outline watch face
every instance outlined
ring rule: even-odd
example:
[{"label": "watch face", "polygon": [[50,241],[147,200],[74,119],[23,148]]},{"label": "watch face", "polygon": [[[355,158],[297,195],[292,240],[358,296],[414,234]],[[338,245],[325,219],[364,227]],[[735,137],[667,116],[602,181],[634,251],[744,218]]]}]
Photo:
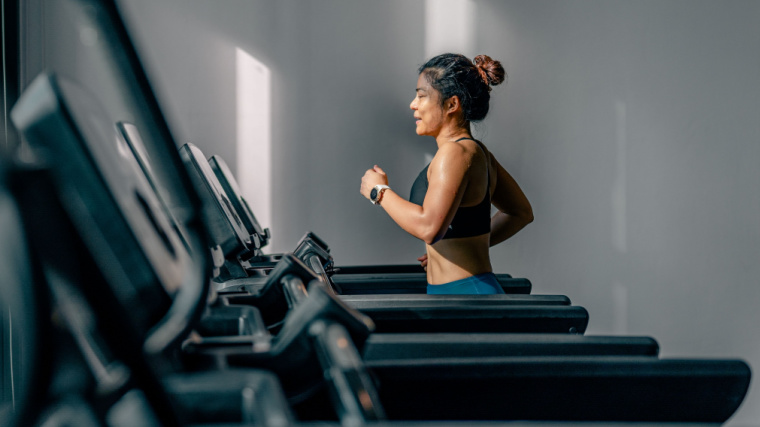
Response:
[{"label": "watch face", "polygon": [[371,201],[376,201],[378,193],[376,188],[374,188],[371,190],[370,197]]}]

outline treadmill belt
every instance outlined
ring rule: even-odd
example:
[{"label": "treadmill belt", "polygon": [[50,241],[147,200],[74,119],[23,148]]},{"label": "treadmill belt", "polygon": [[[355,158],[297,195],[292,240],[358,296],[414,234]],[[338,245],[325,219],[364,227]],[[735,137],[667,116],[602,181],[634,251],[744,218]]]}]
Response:
[{"label": "treadmill belt", "polygon": [[370,294],[366,295],[339,295],[342,301],[359,310],[367,310],[382,306],[392,305],[396,307],[450,307],[454,306],[478,308],[486,306],[545,305],[552,305],[565,306],[570,305],[570,300],[567,296],[559,295],[526,295],[522,294],[492,295],[438,295],[416,294]]},{"label": "treadmill belt", "polygon": [[378,379],[381,397],[389,419],[428,419],[453,420],[482,419],[505,420],[536,420],[639,421],[724,422],[739,406],[749,385],[750,373],[746,363],[736,360],[664,360],[648,357],[515,357],[511,358],[397,360],[389,361],[370,361],[366,364]]},{"label": "treadmill belt", "polygon": [[566,356],[647,356],[656,357],[659,353],[659,344],[651,337],[588,336],[565,334],[533,334],[459,333],[417,334],[412,333],[400,334],[376,334],[371,335],[363,346],[362,353],[365,361],[435,358],[472,358],[514,356],[520,357],[561,355]]},{"label": "treadmill belt", "polygon": [[584,333],[588,323],[588,313],[583,307],[575,306],[483,306],[478,308],[450,306],[452,307],[419,307],[402,310],[392,307],[381,307],[365,309],[361,312],[370,317],[375,324],[377,333],[420,332],[506,332],[529,333]]},{"label": "treadmill belt", "polygon": [[[337,289],[338,293],[346,295],[373,293],[398,294],[424,294],[427,290],[427,279],[424,273],[395,273],[391,274],[372,273],[368,274],[334,274],[331,279]],[[527,294],[531,292],[532,285],[528,279],[522,278],[513,278],[507,274],[496,274],[498,280],[506,294]]]}]

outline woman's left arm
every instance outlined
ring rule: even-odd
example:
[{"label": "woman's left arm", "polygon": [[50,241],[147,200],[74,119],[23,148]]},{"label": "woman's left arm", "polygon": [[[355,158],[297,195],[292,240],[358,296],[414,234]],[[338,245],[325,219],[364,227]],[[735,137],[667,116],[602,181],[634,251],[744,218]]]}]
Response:
[{"label": "woman's left arm", "polygon": [[492,197],[492,203],[499,211],[491,218],[491,229],[490,246],[493,246],[506,240],[515,234],[527,225],[532,222],[534,218],[532,207],[522,190],[514,179],[499,163],[495,158],[491,158],[495,165],[497,180],[496,188]]}]

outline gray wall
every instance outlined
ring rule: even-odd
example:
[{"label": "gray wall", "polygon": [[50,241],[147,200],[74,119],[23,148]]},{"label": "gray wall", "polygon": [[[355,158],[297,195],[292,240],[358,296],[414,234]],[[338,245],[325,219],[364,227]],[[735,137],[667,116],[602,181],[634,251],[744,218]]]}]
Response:
[{"label": "gray wall", "polygon": [[425,153],[434,149],[434,142],[417,139],[408,107],[414,92],[415,69],[424,59],[424,28],[420,21],[424,5],[420,2],[339,2],[331,4],[293,1],[227,1],[223,3],[174,1],[124,1],[151,69],[162,90],[180,142],[192,141],[208,155],[219,154],[234,168],[235,121],[234,52],[238,46],[271,68],[272,77],[272,134],[274,195],[274,219],[271,226],[274,237],[272,251],[284,251],[294,246],[307,229],[327,239],[341,263],[406,262],[424,252],[424,246],[410,238],[358,194],[360,176],[376,163],[385,167],[395,185],[406,189],[425,163]]},{"label": "gray wall", "polygon": [[[484,52],[505,63],[509,84],[494,90],[491,116],[476,131],[523,187],[534,207],[536,222],[491,253],[497,270],[531,278],[536,293],[563,293],[591,312],[590,334],[646,334],[659,339],[664,357],[740,357],[760,368],[759,286],[760,268],[760,189],[760,25],[760,1],[515,1],[473,0],[471,56]],[[379,163],[389,174],[392,186],[405,194],[434,142],[415,136],[408,106],[414,93],[415,70],[426,54],[426,3],[421,1],[272,1],[132,0],[124,3],[180,141],[194,141],[209,154],[220,154],[234,164],[235,142],[233,48],[242,47],[272,70],[274,214],[272,251],[289,250],[306,230],[313,230],[328,241],[339,264],[412,262],[424,249],[357,193],[363,170]],[[760,396],[755,385],[731,425],[756,425],[760,415]]]}]

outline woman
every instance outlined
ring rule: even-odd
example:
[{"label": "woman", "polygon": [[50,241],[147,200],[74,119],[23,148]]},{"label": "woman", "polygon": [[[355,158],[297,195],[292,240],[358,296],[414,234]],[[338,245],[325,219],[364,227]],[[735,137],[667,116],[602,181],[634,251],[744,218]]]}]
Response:
[{"label": "woman", "polygon": [[[492,271],[488,248],[509,238],[533,220],[531,205],[518,185],[481,142],[472,138],[470,123],[483,120],[488,112],[491,86],[502,83],[506,76],[501,64],[484,55],[477,56],[473,62],[460,54],[444,54],[433,58],[420,68],[415,97],[410,106],[414,113],[417,134],[435,137],[438,149],[430,164],[422,171],[413,186],[409,202],[388,187],[387,175],[377,165],[367,171],[362,178],[361,194],[382,207],[401,228],[426,243],[426,254],[418,259],[427,272],[428,294],[485,294],[504,293]],[[491,204],[499,211],[491,218]]]}]

